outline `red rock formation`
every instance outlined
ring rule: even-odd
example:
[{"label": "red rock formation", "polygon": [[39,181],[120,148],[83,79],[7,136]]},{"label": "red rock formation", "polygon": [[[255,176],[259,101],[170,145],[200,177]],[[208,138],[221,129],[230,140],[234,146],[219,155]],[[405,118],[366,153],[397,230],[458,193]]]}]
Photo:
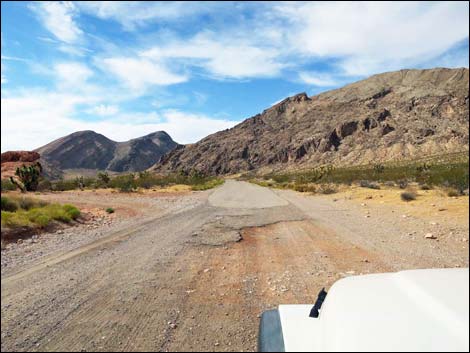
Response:
[{"label": "red rock formation", "polygon": [[1,162],[2,164],[6,162],[33,162],[38,161],[40,157],[39,153],[32,151],[9,151],[1,154]]},{"label": "red rock formation", "polygon": [[17,167],[21,167],[23,165],[30,165],[36,163],[40,158],[40,154],[36,152],[32,151],[9,151],[1,154],[1,178],[3,179],[15,176],[15,172]]}]

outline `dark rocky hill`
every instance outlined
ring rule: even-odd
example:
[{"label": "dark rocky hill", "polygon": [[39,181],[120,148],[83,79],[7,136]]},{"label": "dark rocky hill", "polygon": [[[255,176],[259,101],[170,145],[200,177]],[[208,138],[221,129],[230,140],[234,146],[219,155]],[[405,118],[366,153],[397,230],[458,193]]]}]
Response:
[{"label": "dark rocky hill", "polygon": [[469,124],[469,70],[465,68],[455,69],[438,68],[426,70],[405,70],[380,74],[335,90],[309,97],[304,93],[288,98],[257,115],[246,120],[230,129],[213,134],[194,144],[179,147],[167,154],[151,170],[164,172],[196,169],[209,174],[225,174],[257,169],[285,169],[326,164],[343,165],[364,164],[373,162],[408,159],[428,155],[468,150]]},{"label": "dark rocky hill", "polygon": [[35,150],[41,155],[41,159],[47,164],[52,166],[60,170],[73,169],[82,169],[107,170],[119,172],[136,171],[141,171],[146,169],[153,165],[166,153],[170,151],[178,145],[166,132],[160,131],[141,137],[124,142],[116,142],[111,140],[104,136],[93,131],[79,131],[63,137]]}]

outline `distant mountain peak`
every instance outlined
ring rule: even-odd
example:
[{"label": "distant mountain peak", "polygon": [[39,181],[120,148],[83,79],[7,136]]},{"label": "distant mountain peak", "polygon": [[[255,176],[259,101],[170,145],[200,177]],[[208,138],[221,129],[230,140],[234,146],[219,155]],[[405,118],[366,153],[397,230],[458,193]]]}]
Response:
[{"label": "distant mountain peak", "polygon": [[50,165],[60,170],[71,169],[84,169],[107,170],[120,172],[131,171],[141,171],[146,169],[154,164],[166,153],[170,151],[178,145],[165,131],[156,131],[145,136],[122,142],[117,142],[110,139],[103,135],[91,130],[85,130],[83,131],[78,131],[58,139],[35,150],[40,153],[43,160]]}]

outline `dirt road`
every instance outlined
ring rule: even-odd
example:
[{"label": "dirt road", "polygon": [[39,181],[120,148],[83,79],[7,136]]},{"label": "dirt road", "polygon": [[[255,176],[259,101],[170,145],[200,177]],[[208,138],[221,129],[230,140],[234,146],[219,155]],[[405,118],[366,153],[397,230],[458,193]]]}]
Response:
[{"label": "dirt road", "polygon": [[[468,225],[438,224],[442,236],[435,240],[424,239],[423,234],[436,225],[418,217],[405,217],[388,207],[364,210],[367,206],[352,204],[349,200],[307,196],[290,191],[275,191],[246,183],[229,180],[219,188],[204,192],[162,197],[130,197],[122,208],[139,207],[139,212],[126,221],[103,230],[99,237],[72,247],[51,250],[39,256],[27,257],[12,267],[2,268],[1,299],[2,351],[186,351],[255,351],[259,313],[282,303],[312,303],[320,289],[329,286],[339,278],[350,275],[412,268],[468,266]],[[82,196],[82,203],[91,202],[91,196]],[[74,237],[83,236],[77,232]],[[39,247],[31,252],[41,251]]]}]

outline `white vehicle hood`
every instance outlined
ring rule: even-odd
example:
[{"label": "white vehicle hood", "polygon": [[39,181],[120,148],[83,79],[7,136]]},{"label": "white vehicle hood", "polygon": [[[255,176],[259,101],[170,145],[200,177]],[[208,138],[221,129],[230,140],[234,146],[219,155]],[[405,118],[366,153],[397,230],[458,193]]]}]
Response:
[{"label": "white vehicle hood", "polygon": [[317,319],[308,317],[312,305],[280,305],[279,310],[286,351],[469,351],[469,269],[434,269],[405,271],[396,273],[368,275],[345,278],[335,283],[330,289]]}]

